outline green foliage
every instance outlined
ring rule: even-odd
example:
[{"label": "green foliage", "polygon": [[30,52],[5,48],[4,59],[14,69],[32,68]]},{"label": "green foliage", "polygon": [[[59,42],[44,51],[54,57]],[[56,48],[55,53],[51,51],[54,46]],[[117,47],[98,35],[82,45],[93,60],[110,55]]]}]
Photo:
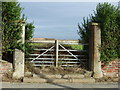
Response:
[{"label": "green foliage", "polygon": [[79,35],[82,40],[80,41],[83,43],[88,43],[89,41],[89,32],[90,34],[89,30],[90,32],[89,27],[89,22],[90,22],[88,18],[87,19],[83,18],[83,23],[80,24],[83,26],[81,26],[78,24],[79,31],[78,32]]},{"label": "green foliage", "polygon": [[[35,27],[34,28],[33,23],[27,23],[25,27],[25,40],[30,40],[33,36],[34,29]],[[27,57],[28,54],[29,56],[29,54],[33,49],[32,45],[30,43],[26,42],[25,43],[25,49],[24,49]]]},{"label": "green foliage", "polygon": [[82,20],[85,22],[81,24],[83,25],[78,25],[79,29],[79,34],[82,40],[87,43],[90,41],[88,41],[89,39],[89,23],[92,22],[100,23],[101,29],[101,40],[102,38],[101,45],[101,60],[104,61],[109,61],[113,59],[118,58],[120,57],[120,48],[119,50],[120,44],[120,21],[119,23],[120,19],[120,10],[115,6],[108,3],[99,4],[101,3],[99,3],[96,8],[96,12],[95,10],[93,15],[92,13],[89,18],[85,19]]},{"label": "green foliage", "polygon": [[34,29],[35,27],[34,28],[33,23],[27,23],[25,27],[25,40],[30,40],[33,36]]},{"label": "green foliage", "polygon": [[[32,38],[33,37],[33,33],[34,29],[33,23],[27,23],[26,21],[27,19],[25,20],[24,16],[25,15],[21,15],[23,9],[18,2],[2,2],[2,29],[3,33],[2,31],[3,35],[2,33],[3,37],[2,39],[3,49],[3,53],[7,53],[9,52],[13,53],[14,49],[16,48],[27,52],[25,53],[27,53],[31,50],[30,45],[29,43],[22,44],[21,39],[22,29],[21,25],[22,21],[25,21],[26,23],[25,30],[25,40],[28,40]],[[22,18],[20,17],[22,16]]]},{"label": "green foliage", "polygon": [[[83,23],[80,24],[82,25],[81,27],[78,23],[79,32],[78,30],[79,37],[80,36],[82,44],[83,43],[89,43],[89,39],[90,35],[89,37],[90,33],[89,24],[90,22],[88,16],[87,18],[83,18]],[[83,48],[83,50],[86,50],[88,52],[85,52],[87,58],[89,58],[89,46],[88,45],[84,45]]]},{"label": "green foliage", "polygon": [[47,47],[51,45],[44,43],[30,43],[30,45],[34,47],[34,48],[39,47]]},{"label": "green foliage", "polygon": [[83,45],[69,45],[71,49],[79,50],[83,50]]},{"label": "green foliage", "polygon": [[3,52],[8,52],[8,51],[12,52],[14,48],[19,47],[21,47],[21,42],[19,42],[17,41],[21,39],[21,37],[20,37],[22,30],[21,32],[21,28],[20,23],[16,23],[16,20],[20,20],[20,16],[22,9],[20,6],[20,4],[16,2],[2,2],[2,25],[3,35],[2,33],[3,37],[2,40],[3,48]]}]

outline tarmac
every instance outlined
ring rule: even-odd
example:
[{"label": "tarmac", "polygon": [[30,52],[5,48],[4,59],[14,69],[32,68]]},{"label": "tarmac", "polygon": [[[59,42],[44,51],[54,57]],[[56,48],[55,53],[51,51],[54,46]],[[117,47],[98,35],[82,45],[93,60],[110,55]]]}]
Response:
[{"label": "tarmac", "polygon": [[25,88],[29,88],[29,90],[33,88],[35,89],[33,90],[37,90],[39,88],[43,89],[48,88],[64,88],[68,90],[70,90],[71,88],[71,90],[75,89],[84,88],[86,90],[90,89],[88,90],[94,90],[91,88],[114,88],[114,90],[120,90],[119,84],[114,82],[109,82],[111,83],[105,82],[99,83],[101,82],[97,83],[17,83],[5,82],[1,82],[0,85],[2,85],[1,89],[2,88],[13,88],[11,89],[16,88],[22,88],[20,89]]}]

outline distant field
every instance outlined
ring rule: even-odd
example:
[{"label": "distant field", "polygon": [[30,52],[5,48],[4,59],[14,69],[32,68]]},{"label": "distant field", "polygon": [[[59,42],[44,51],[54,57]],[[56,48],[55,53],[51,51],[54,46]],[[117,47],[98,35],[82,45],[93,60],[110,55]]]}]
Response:
[{"label": "distant field", "polygon": [[[55,44],[51,44],[39,43],[31,43],[31,47],[32,45],[35,49],[36,48],[49,47]],[[72,49],[79,50],[83,50],[83,45],[69,45],[67,44],[62,46]]]},{"label": "distant field", "polygon": [[68,45],[72,48],[71,49],[79,50],[83,50],[83,45]]}]

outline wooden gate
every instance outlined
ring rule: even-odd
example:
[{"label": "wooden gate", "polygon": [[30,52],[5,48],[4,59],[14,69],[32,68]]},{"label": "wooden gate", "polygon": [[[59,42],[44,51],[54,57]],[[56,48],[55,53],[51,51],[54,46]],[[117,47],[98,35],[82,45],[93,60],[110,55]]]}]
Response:
[{"label": "wooden gate", "polygon": [[85,50],[81,50],[69,49],[65,47],[66,43],[68,45],[88,45],[86,44],[82,44],[78,42],[80,41],[76,40],[43,40],[39,41],[32,41],[32,43],[49,43],[53,44],[46,49],[47,48],[35,48],[33,52],[28,56],[30,57],[25,59],[28,60],[32,63],[33,63],[34,66],[54,66],[58,67],[59,66],[66,67],[70,67],[70,66],[74,67],[82,65],[87,63],[88,60],[85,53],[86,52]]}]

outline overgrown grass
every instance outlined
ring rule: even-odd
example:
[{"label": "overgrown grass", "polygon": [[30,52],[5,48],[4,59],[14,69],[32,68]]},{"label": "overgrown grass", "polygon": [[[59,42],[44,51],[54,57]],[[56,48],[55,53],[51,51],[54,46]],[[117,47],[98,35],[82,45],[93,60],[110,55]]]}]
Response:
[{"label": "overgrown grass", "polygon": [[41,47],[45,48],[50,47],[54,44],[52,44],[40,43],[39,43],[31,43],[31,46],[34,48],[43,48]]},{"label": "overgrown grass", "polygon": [[71,49],[79,50],[83,50],[83,45],[70,45]]},{"label": "overgrown grass", "polygon": [[62,45],[65,47],[69,47],[69,49],[79,50],[83,50],[83,47],[85,46],[81,45],[70,45],[66,44],[68,45]]},{"label": "overgrown grass", "polygon": [[30,45],[34,47],[38,47],[39,45],[39,47],[46,46],[48,44],[40,43],[30,43]]},{"label": "overgrown grass", "polygon": [[[35,48],[38,47],[48,47],[52,45],[55,45],[53,44],[40,43],[31,43],[31,46]],[[68,45],[64,45],[62,46],[68,47],[72,49],[79,50],[83,50],[83,47],[85,46],[81,45],[70,45],[66,44]]]},{"label": "overgrown grass", "polygon": [[31,72],[36,74],[40,74],[41,72],[45,74],[85,74],[86,70],[86,69],[78,67],[73,67],[75,68],[71,67],[57,67],[53,66],[47,67],[42,66],[40,67],[35,67],[31,64],[33,63],[27,62],[25,62],[25,68],[26,66],[25,71],[26,72]]}]

